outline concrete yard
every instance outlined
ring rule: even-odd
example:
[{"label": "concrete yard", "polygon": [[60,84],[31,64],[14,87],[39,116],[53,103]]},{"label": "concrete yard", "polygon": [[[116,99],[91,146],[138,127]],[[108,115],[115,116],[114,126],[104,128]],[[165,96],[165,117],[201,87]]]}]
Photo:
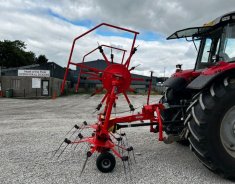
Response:
[{"label": "concrete yard", "polygon": [[[102,97],[98,95],[90,98],[88,95],[73,95],[75,96],[63,97],[52,100],[40,100],[12,99],[0,98],[0,183],[19,184],[46,184],[57,183],[61,184],[84,183],[116,184],[129,183],[189,183],[231,183],[209,171],[202,165],[188,148],[175,143],[168,145],[157,141],[157,134],[150,133],[148,127],[127,129],[124,130],[127,134],[129,142],[135,149],[137,163],[132,166],[132,181],[130,178],[130,174],[125,177],[122,162],[117,159],[116,167],[112,173],[104,174],[98,171],[95,164],[95,159],[98,155],[93,155],[89,160],[83,175],[79,177],[82,165],[85,159],[85,150],[76,149],[75,151],[69,147],[61,157],[61,159],[51,158],[53,152],[64,138],[65,133],[75,124],[79,124],[85,120],[89,123],[95,122],[97,115],[92,113]],[[136,95],[130,97],[135,107],[143,105],[147,96]],[[124,111],[129,108],[121,96],[117,104],[117,111]],[[152,96],[151,101],[157,102],[160,96]]]}]

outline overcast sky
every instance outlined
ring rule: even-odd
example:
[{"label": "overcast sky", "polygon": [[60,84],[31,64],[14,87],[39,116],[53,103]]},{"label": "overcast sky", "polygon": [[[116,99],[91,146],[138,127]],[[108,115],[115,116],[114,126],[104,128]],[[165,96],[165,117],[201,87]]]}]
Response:
[{"label": "overcast sky", "polygon": [[[183,69],[193,68],[196,56],[196,52],[192,43],[181,40],[166,41],[165,38],[176,30],[192,26],[199,26],[225,13],[235,10],[235,0],[134,0],[49,0],[0,0],[0,40],[21,40],[26,43],[28,49],[36,53],[36,55],[45,54],[49,60],[57,63],[63,67],[67,64],[69,53],[73,39],[97,24],[105,22],[132,29],[141,32],[135,45],[139,45],[138,50],[132,60],[132,67],[138,64],[142,64],[136,68],[135,73],[149,75],[149,71],[153,70],[155,76],[163,76],[165,67],[165,75],[170,76],[174,70],[176,64],[183,64]],[[76,52],[73,57],[74,62],[80,62],[83,55],[97,46],[97,43],[117,46],[125,49],[129,49],[131,45],[131,35],[123,34],[102,29],[89,35],[86,39],[82,39],[76,46]],[[102,58],[99,52],[87,57],[87,61]],[[121,58],[120,52],[114,52],[115,56],[115,61],[119,62]],[[109,57],[110,50],[105,49],[105,51]]]}]

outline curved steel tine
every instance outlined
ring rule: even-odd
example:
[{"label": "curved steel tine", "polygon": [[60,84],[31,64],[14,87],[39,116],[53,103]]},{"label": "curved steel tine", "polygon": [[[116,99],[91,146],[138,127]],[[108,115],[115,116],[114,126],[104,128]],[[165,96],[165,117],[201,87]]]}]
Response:
[{"label": "curved steel tine", "polygon": [[89,157],[86,157],[86,159],[83,165],[82,169],[80,173],[80,178],[84,170],[87,163]]},{"label": "curved steel tine", "polygon": [[58,160],[59,158],[63,153],[68,146],[70,144],[67,144],[63,150],[62,150],[60,154],[57,158]]},{"label": "curved steel tine", "polygon": [[119,148],[120,144],[120,141],[118,141],[118,145],[117,146],[119,154],[120,152],[120,146]]},{"label": "curved steel tine", "polygon": [[53,158],[56,154],[60,149],[64,142],[65,141],[63,141],[58,148],[59,149],[56,149],[54,154],[52,156]]},{"label": "curved steel tine", "polygon": [[66,136],[73,130],[74,126],[64,135],[65,136]]},{"label": "curved steel tine", "polygon": [[127,181],[128,181],[127,174],[126,170],[125,161],[121,161],[123,162],[123,167],[126,180]]},{"label": "curved steel tine", "polygon": [[135,158],[134,147],[132,151],[133,154],[134,162],[137,163]]},{"label": "curved steel tine", "polygon": [[[79,132],[78,130],[78,134],[74,140],[75,142],[79,137],[79,133],[80,135],[83,130],[84,130],[85,126],[79,129],[81,130]],[[75,150],[78,144],[76,144],[74,150]],[[71,148],[73,145],[72,143]],[[80,137],[80,139],[81,139],[81,138]]]},{"label": "curved steel tine", "polygon": [[[69,137],[69,140],[76,132],[80,132],[78,130],[80,129],[76,129]],[[78,137],[77,135],[76,139]]]},{"label": "curved steel tine", "polygon": [[67,136],[75,127],[77,130],[81,128],[76,124],[64,135]]},{"label": "curved steel tine", "polygon": [[92,154],[94,154],[90,151],[88,151],[86,155],[87,156],[82,168],[80,175],[80,178],[85,168],[89,157],[91,157]]},{"label": "curved steel tine", "polygon": [[128,160],[128,167],[130,175],[130,180],[133,181],[132,176],[131,169],[131,165],[129,161],[129,156],[127,162]]},{"label": "curved steel tine", "polygon": [[128,156],[129,160],[128,158],[128,164],[132,164],[132,163],[129,151],[126,152],[128,152]]}]

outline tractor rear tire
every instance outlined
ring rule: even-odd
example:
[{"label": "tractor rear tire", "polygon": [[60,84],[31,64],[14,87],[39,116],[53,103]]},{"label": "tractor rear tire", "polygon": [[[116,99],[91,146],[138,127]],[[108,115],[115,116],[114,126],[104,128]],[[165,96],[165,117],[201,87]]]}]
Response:
[{"label": "tractor rear tire", "polygon": [[188,126],[189,131],[187,136],[190,143],[190,148],[204,165],[212,171],[220,175],[225,178],[231,179],[235,180],[235,80],[228,77],[214,83],[207,89],[202,91],[195,101],[191,108],[189,115],[185,122]]}]

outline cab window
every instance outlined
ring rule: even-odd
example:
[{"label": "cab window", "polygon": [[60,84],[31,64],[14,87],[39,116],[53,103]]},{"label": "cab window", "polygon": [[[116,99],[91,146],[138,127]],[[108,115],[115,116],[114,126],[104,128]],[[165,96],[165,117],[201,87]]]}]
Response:
[{"label": "cab window", "polygon": [[223,43],[219,52],[220,60],[224,61],[229,62],[235,61],[235,25],[234,23],[230,23],[232,24],[229,24],[225,27],[223,35]]},{"label": "cab window", "polygon": [[209,62],[209,58],[211,45],[212,42],[211,38],[206,38],[205,43],[204,49],[202,55],[201,61],[202,63],[206,63]]},{"label": "cab window", "polygon": [[229,61],[234,61],[235,59],[235,48],[234,50],[235,46],[235,38],[228,38],[226,43],[224,53],[225,53],[227,58],[225,58]]}]

